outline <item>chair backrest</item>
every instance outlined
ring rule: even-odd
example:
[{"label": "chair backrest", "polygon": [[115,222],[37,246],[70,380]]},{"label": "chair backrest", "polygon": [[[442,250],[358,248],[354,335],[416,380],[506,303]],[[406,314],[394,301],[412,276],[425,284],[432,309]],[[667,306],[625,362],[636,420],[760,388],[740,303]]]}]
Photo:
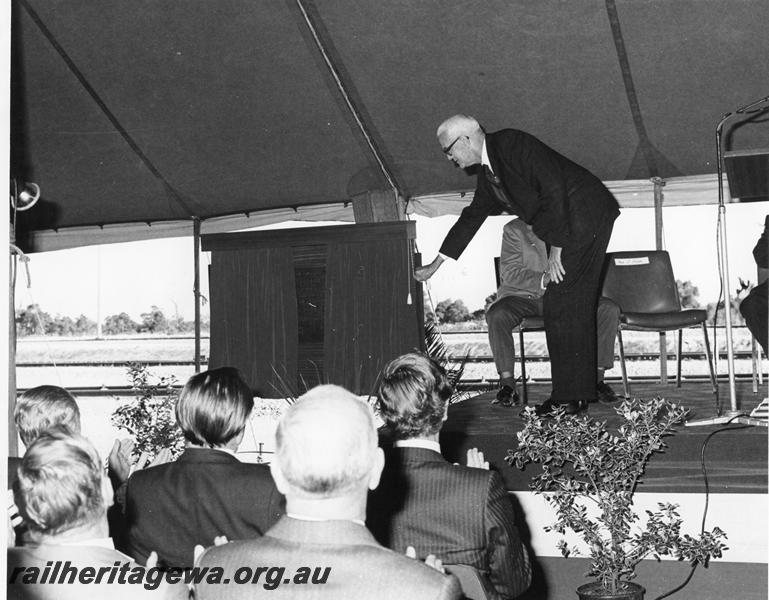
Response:
[{"label": "chair backrest", "polygon": [[455,576],[459,581],[464,597],[468,600],[486,600],[497,595],[489,590],[491,584],[483,577],[478,569],[468,565],[457,564],[455,565],[443,565],[446,572]]},{"label": "chair backrest", "polygon": [[678,291],[668,252],[652,250],[653,251],[629,251],[608,253],[604,276],[602,295],[612,300],[620,306],[623,313],[658,313],[680,311],[681,307]]}]

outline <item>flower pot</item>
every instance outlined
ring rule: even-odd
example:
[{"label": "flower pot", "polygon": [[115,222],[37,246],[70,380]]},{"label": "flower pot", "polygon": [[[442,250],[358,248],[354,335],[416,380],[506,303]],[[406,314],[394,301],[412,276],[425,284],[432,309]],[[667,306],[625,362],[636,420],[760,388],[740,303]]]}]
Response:
[{"label": "flower pot", "polygon": [[622,582],[619,589],[616,593],[612,593],[606,590],[600,583],[596,581],[580,586],[576,591],[580,600],[643,600],[645,592],[645,588],[633,582]]}]

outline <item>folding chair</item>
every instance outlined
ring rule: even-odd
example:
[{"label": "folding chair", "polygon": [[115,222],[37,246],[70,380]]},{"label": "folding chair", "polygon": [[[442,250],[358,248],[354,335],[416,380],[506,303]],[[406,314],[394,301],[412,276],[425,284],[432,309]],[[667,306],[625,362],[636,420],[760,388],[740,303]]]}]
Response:
[{"label": "folding chair", "polygon": [[[706,324],[707,311],[700,309],[682,309],[669,255],[666,251],[628,251],[607,254],[607,258],[602,295],[611,299],[620,306],[621,312],[617,336],[619,343],[621,367],[625,397],[629,397],[629,388],[622,335],[622,330],[665,332],[678,330],[677,360],[677,386],[681,387],[682,329],[701,325],[704,337],[706,354],[713,392],[717,392],[717,387]],[[660,360],[668,360],[665,352]]]}]

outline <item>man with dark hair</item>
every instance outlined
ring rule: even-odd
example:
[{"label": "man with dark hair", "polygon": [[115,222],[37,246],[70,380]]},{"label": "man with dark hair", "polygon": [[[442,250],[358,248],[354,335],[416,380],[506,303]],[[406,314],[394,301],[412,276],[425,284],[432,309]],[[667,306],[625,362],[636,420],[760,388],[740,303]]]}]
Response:
[{"label": "man with dark hair", "polygon": [[261,538],[211,547],[199,557],[198,566],[210,569],[219,567],[227,577],[247,566],[255,570],[261,566],[265,573],[248,573],[248,585],[195,584],[197,600],[236,600],[256,598],[331,598],[335,600],[453,600],[461,596],[457,580],[412,559],[381,547],[367,530],[364,522],[368,490],[378,485],[383,463],[382,451],[377,446],[377,435],[370,407],[342,387],[323,385],[312,389],[291,405],[280,421],[276,435],[276,453],[270,467],[278,488],[286,495],[286,515]]},{"label": "man with dark hair", "polygon": [[[27,450],[20,466],[16,489],[17,502],[28,526],[29,541],[27,546],[8,549],[8,598],[28,600],[77,600],[94,597],[122,600],[152,598],[187,599],[187,587],[180,583],[171,586],[156,572],[150,573],[126,556],[115,550],[108,533],[106,511],[112,500],[112,492],[97,452],[91,443],[83,437],[58,429],[40,435]],[[127,583],[130,574],[141,575],[141,582]]]},{"label": "man with dark hair", "polygon": [[194,545],[210,545],[217,536],[225,536],[231,540],[258,537],[278,520],[283,511],[283,498],[277,490],[266,465],[241,463],[234,454],[241,442],[253,407],[253,394],[236,369],[227,366],[195,374],[182,389],[176,407],[176,418],[188,442],[184,453],[175,461],[134,472],[128,480],[126,495],[126,518],[128,530],[127,552],[140,562],[144,562],[151,550],[157,550],[161,566],[192,567]]},{"label": "man with dark hair", "polygon": [[474,566],[485,580],[489,598],[509,599],[519,595],[527,589],[532,578],[528,555],[515,524],[512,505],[498,473],[488,470],[488,464],[471,459],[478,452],[468,452],[468,460],[475,468],[449,464],[441,455],[438,441],[452,391],[443,369],[428,357],[420,354],[406,354],[390,362],[383,370],[378,399],[379,411],[395,441],[392,450],[386,454],[385,467],[379,487],[370,493],[367,523],[379,542],[399,553],[413,545],[419,558],[433,554],[446,565],[459,564]]},{"label": "man with dark hair", "polygon": [[423,282],[433,275],[447,258],[458,259],[487,217],[505,212],[519,216],[549,248],[547,270],[550,279],[544,296],[543,305],[548,351],[551,363],[552,397],[537,408],[537,413],[546,414],[559,405],[569,414],[576,414],[596,398],[596,312],[605,253],[619,209],[615,198],[597,177],[526,132],[507,128],[487,135],[476,119],[465,115],[456,115],[441,123],[437,131],[437,138],[446,157],[458,167],[479,169],[473,202],[464,209],[442,244],[439,255],[430,263],[415,270],[415,278]]}]

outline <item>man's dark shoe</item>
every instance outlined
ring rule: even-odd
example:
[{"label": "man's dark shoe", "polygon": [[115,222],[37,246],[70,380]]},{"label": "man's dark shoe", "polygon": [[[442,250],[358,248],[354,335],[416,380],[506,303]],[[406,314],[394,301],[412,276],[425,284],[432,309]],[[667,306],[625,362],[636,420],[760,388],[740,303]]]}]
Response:
[{"label": "man's dark shoe", "polygon": [[557,403],[555,403],[549,398],[541,404],[534,407],[535,414],[538,416],[544,416],[549,415],[560,405]]},{"label": "man's dark shoe", "polygon": [[565,414],[570,415],[575,415],[587,409],[587,401],[572,401],[564,403],[557,403],[549,399],[535,407],[535,413],[539,416],[552,416],[555,409],[562,408]]},{"label": "man's dark shoe", "polygon": [[598,401],[604,404],[612,404],[620,400],[619,398],[609,385],[604,381],[602,381],[597,383],[596,389],[597,397]]},{"label": "man's dark shoe", "polygon": [[506,385],[498,390],[495,399],[492,400],[492,404],[499,404],[506,407],[516,406],[520,405],[520,399],[517,391]]}]

